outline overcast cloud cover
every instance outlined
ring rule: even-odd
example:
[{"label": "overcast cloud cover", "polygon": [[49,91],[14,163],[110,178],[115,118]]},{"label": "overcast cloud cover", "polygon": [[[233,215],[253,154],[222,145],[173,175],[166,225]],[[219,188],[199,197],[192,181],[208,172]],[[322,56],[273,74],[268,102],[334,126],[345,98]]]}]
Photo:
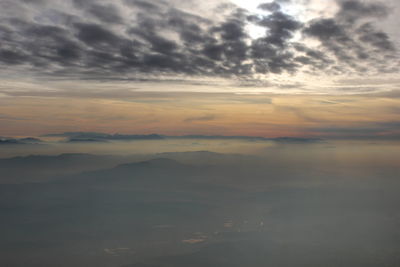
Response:
[{"label": "overcast cloud cover", "polygon": [[[299,12],[293,10],[304,10],[303,15],[315,6],[316,1],[285,1],[279,0],[260,4],[257,12],[247,10],[227,1],[196,1],[88,0],[84,1],[76,0],[2,0],[0,8],[8,12],[0,12],[0,61],[3,77],[32,75],[49,77],[57,79],[89,79],[102,80],[139,79],[161,80],[172,75],[180,77],[230,77],[244,79],[256,78],[266,74],[310,73],[314,75],[386,73],[394,73],[398,71],[397,45],[377,21],[384,21],[391,13],[394,2],[347,0],[329,1],[331,14],[322,14],[304,19]],[[254,36],[252,29],[262,33]]]}]

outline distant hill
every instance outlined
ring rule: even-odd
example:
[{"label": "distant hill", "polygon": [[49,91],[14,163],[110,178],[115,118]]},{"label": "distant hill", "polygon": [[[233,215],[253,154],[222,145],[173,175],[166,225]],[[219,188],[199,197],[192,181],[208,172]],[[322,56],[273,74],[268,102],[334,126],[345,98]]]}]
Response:
[{"label": "distant hill", "polygon": [[243,162],[250,162],[259,160],[257,157],[237,154],[224,154],[206,151],[192,151],[190,152],[174,152],[145,155],[131,155],[127,156],[107,155],[98,155],[79,153],[68,153],[57,155],[34,155],[13,157],[13,158],[0,159],[0,171],[2,174],[0,177],[0,183],[13,183],[36,182],[55,180],[59,179],[63,176],[67,176],[85,171],[92,171],[108,169],[116,167],[114,171],[121,171],[125,169],[142,169],[142,170],[162,167],[167,169],[184,170],[189,168],[187,165],[197,166],[202,165],[210,169],[217,165],[233,164],[238,161]]},{"label": "distant hill", "polygon": [[2,137],[4,138],[0,138],[0,145],[29,145],[42,144],[43,142],[43,141],[37,138],[30,137],[26,138],[21,138],[17,139],[13,138],[6,138]]},{"label": "distant hill", "polygon": [[120,156],[109,156],[85,154],[73,153],[68,154],[52,155],[34,155],[13,157],[13,158],[0,159],[0,170],[1,174],[0,183],[13,183],[34,182],[45,181],[55,176],[77,173],[87,170],[95,170],[101,168],[113,167],[121,163],[129,161],[133,159]]}]

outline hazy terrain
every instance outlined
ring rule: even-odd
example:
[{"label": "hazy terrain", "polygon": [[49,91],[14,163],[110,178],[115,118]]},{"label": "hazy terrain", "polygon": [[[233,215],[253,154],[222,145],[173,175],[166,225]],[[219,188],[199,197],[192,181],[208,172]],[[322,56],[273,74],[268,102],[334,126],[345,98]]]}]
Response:
[{"label": "hazy terrain", "polygon": [[[65,154],[70,143],[61,144],[49,143],[37,148],[38,154],[45,145],[56,155],[29,155],[0,159],[0,209],[1,215],[0,266],[133,266],[137,267],[228,266],[400,266],[400,212],[398,206],[400,199],[400,173],[398,144],[389,142],[300,140],[213,140],[205,139],[178,140],[114,141],[110,143],[93,143],[87,141],[72,145],[91,152],[96,148],[104,153],[81,154]],[[126,147],[118,153],[108,154],[107,148]],[[161,153],[150,153],[145,148],[158,146]],[[203,151],[211,143],[214,149],[227,152]]]}]

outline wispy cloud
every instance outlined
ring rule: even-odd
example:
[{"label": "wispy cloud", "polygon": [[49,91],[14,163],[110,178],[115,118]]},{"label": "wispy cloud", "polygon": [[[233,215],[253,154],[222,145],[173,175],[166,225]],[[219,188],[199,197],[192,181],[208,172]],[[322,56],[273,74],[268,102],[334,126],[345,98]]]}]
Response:
[{"label": "wispy cloud", "polygon": [[204,121],[211,121],[215,119],[216,117],[215,115],[209,114],[210,115],[197,116],[193,117],[189,117],[184,120],[186,122],[194,122],[201,121],[199,122]]}]

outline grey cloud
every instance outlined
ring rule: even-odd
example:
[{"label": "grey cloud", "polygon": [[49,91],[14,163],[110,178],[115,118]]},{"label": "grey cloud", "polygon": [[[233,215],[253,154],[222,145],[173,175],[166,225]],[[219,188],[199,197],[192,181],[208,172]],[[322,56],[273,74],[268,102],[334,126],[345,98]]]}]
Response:
[{"label": "grey cloud", "polygon": [[22,51],[7,49],[1,49],[0,52],[0,61],[4,62],[4,63],[13,65],[14,64],[20,64],[24,62],[29,59],[27,54]]},{"label": "grey cloud", "polygon": [[340,10],[337,15],[340,19],[344,20],[349,23],[353,23],[358,20],[365,18],[374,17],[381,18],[387,16],[389,12],[387,7],[380,1],[376,1],[376,3],[367,3],[357,0],[339,0],[338,2],[340,6]]},{"label": "grey cloud", "polygon": [[158,9],[158,6],[154,4],[147,1],[137,0],[125,0],[124,2],[129,5],[136,6],[134,7],[139,7],[146,10],[153,11]]},{"label": "grey cloud", "polygon": [[371,23],[365,23],[357,29],[357,33],[359,34],[359,39],[364,42],[369,44],[372,46],[377,48],[381,50],[393,51],[395,50],[394,45],[390,40],[389,36],[384,32],[376,29],[374,27]]},{"label": "grey cloud", "polygon": [[269,33],[267,37],[266,36],[266,41],[271,44],[283,48],[286,41],[290,39],[295,31],[301,28],[301,23],[290,16],[279,11],[277,11],[270,15],[262,18],[256,21],[257,24],[261,26],[266,27]]},{"label": "grey cloud", "polygon": [[259,8],[263,10],[265,10],[273,12],[280,10],[281,8],[280,4],[274,1],[274,2],[260,4],[258,7]]},{"label": "grey cloud", "polygon": [[308,34],[309,35],[317,37],[322,40],[327,39],[329,40],[334,38],[337,39],[347,40],[348,38],[344,32],[344,29],[338,25],[334,19],[317,19],[317,20],[310,22],[312,23],[308,27],[304,29],[304,33]]},{"label": "grey cloud", "polygon": [[[11,13],[0,15],[0,35],[3,41],[0,45],[0,64],[11,67],[17,73],[48,75],[61,78],[88,79],[126,78],[132,75],[163,75],[180,74],[193,76],[250,77],[260,73],[294,73],[302,70],[306,67],[314,72],[343,69],[359,72],[372,68],[367,63],[376,62],[375,69],[382,67],[384,58],[393,53],[394,47],[386,33],[376,28],[370,20],[356,25],[355,21],[367,18],[380,18],[386,15],[388,9],[379,4],[365,4],[355,1],[339,1],[341,8],[334,18],[326,19],[317,19],[304,25],[296,19],[282,12],[280,7],[290,1],[275,1],[260,5],[261,9],[270,11],[269,15],[254,15],[231,4],[220,8],[221,15],[217,18],[187,11],[187,6],[177,1],[168,2],[160,0],[148,1],[135,0],[113,1],[88,1],[72,0],[61,3],[56,2],[50,6],[46,1],[38,1],[30,2],[36,7],[28,8],[26,3],[7,0],[0,4],[2,8],[7,8]],[[301,30],[307,37],[319,39],[323,45],[319,48],[309,48],[306,44],[292,43],[292,37]],[[265,28],[265,35],[257,39],[251,39],[247,32],[246,28],[249,23]],[[326,51],[330,51],[334,56],[326,55]],[[390,71],[388,67],[381,71]]]},{"label": "grey cloud", "polygon": [[335,72],[348,72],[353,71],[362,73],[371,70],[378,72],[384,72],[389,69],[385,58],[392,56],[395,48],[388,35],[377,28],[370,20],[384,17],[388,15],[387,7],[381,3],[376,3],[370,4],[355,0],[347,1],[342,1],[338,0],[339,10],[337,14],[332,18],[315,19],[309,22],[307,26],[302,31],[305,36],[317,39],[321,42],[320,50],[325,50],[333,56],[333,58],[337,63],[331,65],[331,61],[327,61],[324,68],[329,68]]},{"label": "grey cloud", "polygon": [[91,46],[100,46],[105,44],[108,45],[118,45],[120,39],[113,33],[110,31],[100,26],[101,25],[91,24],[78,23],[74,25],[77,30],[78,30],[77,37],[78,39]]},{"label": "grey cloud", "polygon": [[277,10],[268,16],[258,17],[260,16],[253,16],[249,17],[250,21],[255,23],[260,26],[265,27],[266,31],[266,36],[253,41],[251,48],[251,54],[254,61],[256,72],[266,73],[270,72],[275,73],[282,73],[283,71],[294,72],[301,66],[294,61],[294,56],[290,49],[291,45],[289,41],[293,36],[294,32],[301,28],[302,24],[294,18]]},{"label": "grey cloud", "polygon": [[29,4],[43,4],[47,1],[45,0],[20,0],[23,2]]},{"label": "grey cloud", "polygon": [[272,12],[275,12],[281,10],[281,4],[289,3],[292,1],[290,0],[277,0],[267,3],[263,3],[258,6],[258,8],[264,10]]},{"label": "grey cloud", "polygon": [[88,12],[96,17],[101,21],[107,23],[121,23],[124,21],[123,20],[119,14],[118,10],[114,5],[110,4],[106,5],[94,4],[88,10]]},{"label": "grey cloud", "polygon": [[293,58],[297,61],[303,64],[304,65],[309,65],[314,68],[316,69],[323,70],[330,66],[334,65],[335,61],[330,58],[324,52],[305,46],[304,45],[299,43],[295,43],[292,47],[302,55]]}]

